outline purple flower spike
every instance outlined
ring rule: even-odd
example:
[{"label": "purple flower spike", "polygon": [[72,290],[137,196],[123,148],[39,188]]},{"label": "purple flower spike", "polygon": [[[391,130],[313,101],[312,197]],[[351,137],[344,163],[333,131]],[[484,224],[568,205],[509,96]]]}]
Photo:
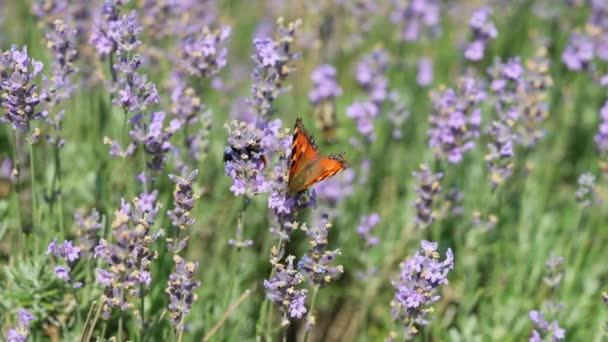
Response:
[{"label": "purple flower spike", "polygon": [[24,309],[20,309],[18,314],[17,327],[8,330],[7,337],[7,342],[26,342],[30,333],[30,328],[31,322],[35,320],[35,316],[28,311]]},{"label": "purple flower spike", "polygon": [[29,57],[27,49],[25,46],[20,50],[16,46],[12,46],[10,50],[0,52],[0,106],[4,110],[4,115],[0,118],[0,122],[10,123],[14,129],[24,130],[28,128],[31,120],[39,119],[47,116],[47,111],[38,111],[35,107],[39,105],[40,101],[45,99],[45,92],[39,93],[35,80],[42,70],[43,64]]},{"label": "purple flower spike", "polygon": [[416,217],[415,221],[418,226],[424,227],[434,223],[436,218],[433,209],[434,198],[441,190],[440,180],[444,177],[442,173],[433,174],[429,169],[428,165],[422,164],[419,172],[414,172],[413,174],[417,179],[419,184],[416,190],[418,197],[413,205],[416,209]]},{"label": "purple flower spike", "polygon": [[440,27],[440,15],[441,5],[439,0],[413,0],[411,1],[393,1],[394,7],[391,16],[391,21],[399,26],[401,40],[410,42],[417,41],[427,34],[431,36],[435,36],[439,33]]},{"label": "purple flower spike", "polygon": [[198,267],[198,263],[187,262],[178,255],[174,255],[173,259],[175,263],[175,268],[174,272],[170,274],[165,291],[169,296],[169,303],[168,308],[170,312],[171,322],[172,326],[178,330],[183,330],[185,324],[184,320],[186,314],[190,312],[193,302],[197,300],[197,296],[194,292],[201,284],[201,282],[194,280]]},{"label": "purple flower spike", "polygon": [[466,48],[464,54],[467,59],[471,61],[479,61],[484,57],[485,49],[489,41],[494,39],[498,36],[498,32],[494,24],[490,19],[492,12],[491,8],[483,7],[475,10],[469,22],[469,25],[472,31],[472,40]]},{"label": "purple flower spike", "polygon": [[375,246],[379,242],[377,237],[372,235],[372,232],[376,226],[380,223],[380,217],[378,213],[373,213],[368,216],[361,216],[359,225],[356,230],[357,234],[365,241],[367,247]]},{"label": "purple flower spike", "polygon": [[[335,266],[330,263],[340,254],[340,250],[328,250],[328,231],[331,225],[326,215],[322,220],[319,225],[312,228],[302,228],[306,233],[309,239],[310,249],[308,253],[304,255],[298,264],[298,269],[305,273],[313,284],[323,286],[327,285],[331,280],[337,278],[343,273],[343,269],[342,265]],[[302,302],[301,307],[304,307]]]},{"label": "purple flower spike", "polygon": [[426,241],[422,241],[420,250],[401,264],[400,279],[392,282],[396,290],[394,299],[390,302],[392,315],[403,325],[406,338],[409,339],[418,333],[417,326],[423,326],[428,324],[427,315],[433,311],[432,304],[441,298],[436,292],[440,286],[448,284],[447,275],[454,266],[454,257],[451,249],[446,250],[446,260],[440,261],[440,254],[436,251],[438,244]]},{"label": "purple flower spike", "polygon": [[295,269],[293,264],[295,257],[290,255],[286,259],[286,264],[277,263],[274,265],[275,271],[275,276],[269,280],[264,280],[264,286],[268,299],[279,306],[282,316],[282,320],[281,325],[285,327],[290,324],[289,318],[299,318],[308,311],[305,306],[307,295],[307,290],[297,288],[300,284],[304,282],[304,277],[300,272]]}]

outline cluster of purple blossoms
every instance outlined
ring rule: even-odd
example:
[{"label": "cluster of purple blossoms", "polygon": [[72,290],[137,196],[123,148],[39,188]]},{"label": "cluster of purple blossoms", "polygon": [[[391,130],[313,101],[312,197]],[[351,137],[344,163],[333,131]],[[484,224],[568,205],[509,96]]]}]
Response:
[{"label": "cluster of purple blossoms", "polygon": [[434,78],[433,61],[430,57],[422,57],[418,60],[417,69],[417,84],[424,87],[430,85],[433,81]]},{"label": "cluster of purple blossoms", "polygon": [[394,298],[391,302],[391,311],[393,315],[403,326],[406,340],[411,338],[419,332],[417,326],[424,326],[428,324],[426,316],[433,311],[431,305],[439,300],[440,296],[436,293],[439,286],[448,284],[447,274],[454,266],[454,257],[451,249],[447,248],[445,261],[440,261],[440,256],[437,250],[438,243],[422,240],[421,249],[401,264],[400,279],[392,282],[396,290]]},{"label": "cluster of purple blossoms", "polygon": [[356,1],[336,1],[344,6],[345,11],[348,16],[349,32],[349,36],[346,38],[348,43],[343,45],[347,49],[351,49],[355,48],[365,41],[364,40],[372,28],[377,14],[379,10],[379,7],[377,2],[373,0],[358,0]]},{"label": "cluster of purple blossoms", "polygon": [[375,118],[380,114],[380,108],[387,97],[388,91],[388,81],[385,74],[389,63],[389,56],[387,51],[381,48],[377,48],[369,54],[363,56],[361,62],[357,65],[356,79],[367,95],[367,99],[355,102],[347,108],[347,116],[356,121],[358,131],[370,141],[375,140],[374,127]]},{"label": "cluster of purple blossoms", "polygon": [[18,319],[16,328],[9,329],[6,337],[8,342],[26,342],[30,333],[30,328],[31,324],[35,319],[34,315],[28,311],[24,309],[20,309],[18,313]]},{"label": "cluster of purple blossoms", "polygon": [[266,160],[265,152],[262,148],[263,131],[250,124],[243,122],[232,121],[224,126],[228,132],[228,146],[225,151],[224,157],[225,163],[225,171],[232,179],[232,185],[229,190],[237,196],[244,195],[249,198],[258,193],[262,193],[268,191],[266,177],[263,171],[266,166]]},{"label": "cluster of purple blossoms", "polygon": [[193,280],[199,266],[198,262],[186,262],[183,258],[178,255],[174,255],[173,259],[175,263],[175,271],[170,274],[165,291],[169,296],[169,301],[168,308],[170,312],[171,322],[172,326],[178,330],[184,330],[184,323],[185,315],[190,312],[193,302],[197,300],[197,295],[193,292],[201,285],[201,281]]},{"label": "cluster of purple blossoms", "polygon": [[420,164],[420,172],[415,172],[412,174],[416,177],[419,184],[416,189],[418,196],[414,204],[416,211],[416,217],[415,221],[417,226],[425,227],[435,222],[436,216],[433,210],[433,204],[434,198],[441,190],[441,186],[440,181],[443,177],[443,173],[439,173],[433,174],[429,169],[428,164]]},{"label": "cluster of purple blossoms", "polygon": [[402,97],[399,95],[398,91],[393,89],[389,93],[387,100],[389,105],[389,109],[387,113],[387,117],[391,124],[393,128],[392,133],[392,137],[397,140],[403,139],[403,128],[410,116],[410,112],[409,112],[406,104]]},{"label": "cluster of purple blossoms", "polygon": [[492,12],[491,8],[481,7],[474,11],[469,22],[469,27],[471,28],[473,36],[471,41],[466,48],[464,54],[467,59],[471,61],[480,61],[484,56],[486,47],[489,41],[495,39],[498,34],[497,30],[494,24],[490,19]]},{"label": "cluster of purple blossoms", "polygon": [[562,55],[562,60],[569,70],[578,71],[587,69],[593,60],[595,55],[593,42],[587,35],[579,33],[571,33],[568,44]]},{"label": "cluster of purple blossoms", "polygon": [[95,48],[100,57],[104,58],[116,52],[122,38],[120,32],[125,28],[125,24],[127,24],[121,16],[121,9],[120,7],[128,3],[128,0],[105,0],[99,17],[95,21],[91,31],[90,42]]},{"label": "cluster of purple blossoms", "polygon": [[386,73],[390,60],[388,52],[382,48],[376,48],[370,53],[363,56],[357,66],[356,75],[356,80],[366,93],[371,101],[376,104],[379,105],[383,103],[387,96],[388,80],[386,77]]},{"label": "cluster of purple blossoms", "polygon": [[171,108],[170,112],[184,125],[189,125],[198,122],[200,114],[205,111],[205,106],[202,102],[200,97],[192,86],[190,86],[182,75],[178,73],[173,73],[171,79],[172,83],[171,88]]},{"label": "cluster of purple blossoms", "polygon": [[124,311],[133,309],[134,305],[127,300],[128,296],[142,297],[145,293],[140,293],[141,286],[150,285],[151,279],[150,265],[153,259],[157,257],[157,252],[151,249],[151,245],[158,237],[160,233],[151,234],[150,229],[154,222],[155,217],[160,208],[159,201],[152,205],[135,197],[132,207],[130,203],[121,200],[121,208],[115,212],[115,218],[112,223],[112,227],[115,243],[110,243],[104,239],[94,248],[94,256],[103,260],[106,264],[106,268],[98,268],[96,278],[97,282],[106,288],[102,297],[103,303],[103,318],[108,319],[113,308],[117,308]]},{"label": "cluster of purple blossoms", "polygon": [[379,241],[377,237],[371,234],[376,226],[380,223],[380,217],[378,213],[373,213],[367,216],[361,216],[359,225],[356,230],[357,234],[364,240],[367,247],[371,247],[377,245]]},{"label": "cluster of purple blossoms", "polygon": [[578,188],[575,194],[576,201],[581,204],[584,208],[588,207],[596,201],[596,187],[595,183],[597,178],[591,173],[587,172],[580,175],[578,179]]},{"label": "cluster of purple blossoms", "polygon": [[550,337],[550,342],[556,342],[565,339],[565,330],[561,328],[556,320],[549,322],[545,320],[544,315],[542,311],[533,310],[529,312],[529,316],[535,326],[529,339],[530,342],[538,342],[547,341],[542,336]]},{"label": "cluster of purple blossoms", "polygon": [[481,121],[481,103],[485,100],[486,95],[479,83],[474,77],[466,76],[460,79],[458,87],[456,91],[450,88],[442,88],[431,93],[432,112],[429,118],[429,126],[428,133],[430,146],[437,158],[445,158],[451,163],[457,164],[462,161],[464,153],[475,148],[475,139],[479,137],[479,132]]},{"label": "cluster of purple blossoms", "polygon": [[296,59],[299,58],[299,54],[292,51],[295,40],[295,36],[298,29],[301,24],[300,20],[284,25],[284,20],[280,17],[277,21],[277,38],[273,40],[269,38],[256,38],[253,42],[256,53],[251,57],[256,65],[252,74],[252,99],[250,104],[253,108],[253,112],[265,119],[270,118],[272,104],[279,95],[287,90],[284,83],[288,76],[295,70],[291,63]]},{"label": "cluster of purple blossoms", "polygon": [[47,112],[35,109],[43,99],[44,94],[37,92],[38,87],[34,81],[43,68],[42,62],[37,61],[29,57],[26,46],[19,50],[17,46],[12,46],[10,50],[4,51],[0,53],[0,105],[4,110],[4,114],[0,119],[1,122],[12,124],[13,129],[19,129],[23,130],[29,128],[30,121],[47,116]]},{"label": "cluster of purple blossoms", "polygon": [[493,190],[512,175],[514,150],[513,148],[514,140],[514,135],[512,127],[509,124],[502,121],[496,120],[491,123],[489,130],[491,140],[488,144],[488,151],[485,156],[486,163],[490,172],[490,179]]},{"label": "cluster of purple blossoms", "polygon": [[598,131],[594,139],[596,144],[599,151],[602,156],[608,155],[608,101],[606,101],[600,110],[600,122],[598,127]]},{"label": "cluster of purple blossoms", "polygon": [[51,100],[56,104],[60,101],[69,98],[74,88],[71,78],[71,75],[78,71],[75,63],[78,57],[78,51],[76,50],[77,38],[77,30],[67,25],[61,20],[58,19],[54,21],[54,29],[46,33],[47,46],[53,53],[52,74],[47,85],[45,85],[45,89],[48,93],[47,100]]},{"label": "cluster of purple blossoms", "polygon": [[230,36],[231,30],[231,26],[225,26],[215,29],[206,26],[199,32],[187,36],[182,40],[178,58],[178,64],[179,68],[189,75],[192,76],[207,78],[216,74],[227,64],[227,49],[225,46]]},{"label": "cluster of purple blossoms", "polygon": [[81,211],[77,211],[74,216],[74,221],[76,226],[75,231],[75,235],[77,238],[77,244],[80,249],[82,254],[85,255],[93,251],[94,247],[98,244],[100,231],[102,227],[102,224],[99,212],[94,208],[87,216]]},{"label": "cluster of purple blossoms", "polygon": [[64,261],[66,265],[59,265],[55,267],[54,271],[57,277],[65,282],[69,283],[74,288],[80,288],[83,284],[80,282],[73,282],[71,278],[71,270],[76,261],[80,258],[81,250],[79,247],[75,247],[69,239],[60,244],[58,242],[56,238],[48,245],[46,255],[52,254],[57,258]]},{"label": "cluster of purple blossoms", "polygon": [[332,262],[340,253],[339,249],[333,250],[328,250],[328,233],[329,229],[332,225],[329,221],[326,215],[319,224],[311,228],[303,227],[301,229],[306,232],[309,239],[310,249],[301,259],[298,263],[298,269],[308,276],[311,282],[316,285],[323,286],[327,285],[331,280],[337,278],[343,273],[343,269],[342,265],[331,265]]},{"label": "cluster of purple blossoms", "polygon": [[39,18],[44,19],[56,18],[64,12],[68,8],[70,4],[67,0],[38,0],[33,2],[32,7],[32,13]]},{"label": "cluster of purple blossoms", "polygon": [[178,120],[172,120],[167,128],[164,126],[165,112],[152,112],[149,125],[142,123],[143,119],[143,115],[136,115],[132,121],[136,124],[130,134],[134,141],[140,144],[144,147],[144,151],[153,158],[147,163],[147,167],[155,171],[161,171],[167,158],[167,155],[170,151],[172,147],[170,140],[174,133],[182,126]]},{"label": "cluster of purple blossoms", "polygon": [[[532,342],[536,342],[547,341],[550,337],[550,341],[554,342],[565,339],[565,330],[559,326],[557,320],[550,322],[545,320],[545,313],[540,310],[530,310],[529,316],[535,326],[529,340]],[[551,295],[553,297],[555,293],[555,289],[560,283],[563,277],[563,272],[561,272],[561,267],[563,263],[563,257],[558,256],[551,252],[549,259],[546,264],[547,271],[547,275],[543,277],[543,282],[552,289]],[[563,304],[552,300],[555,298],[551,298],[544,303],[545,311],[555,316],[559,311],[563,309]]]},{"label": "cluster of purple blossoms", "polygon": [[116,81],[113,91],[116,96],[113,100],[113,104],[120,107],[126,112],[138,114],[144,111],[150,106],[159,102],[159,96],[155,84],[148,81],[147,76],[138,73],[141,63],[141,56],[135,52],[136,48],[140,46],[141,42],[137,36],[141,31],[141,27],[137,26],[135,19],[135,13],[134,11],[128,16],[124,14],[120,20],[121,28],[117,33],[118,44],[117,55],[117,62],[114,64],[113,69],[116,76]]},{"label": "cluster of purple blossoms", "polygon": [[171,221],[173,226],[178,229],[183,230],[195,223],[195,219],[191,216],[191,212],[194,206],[194,201],[198,199],[198,195],[194,193],[193,184],[195,179],[198,174],[198,169],[188,172],[187,166],[181,169],[181,176],[170,174],[169,177],[175,184],[175,189],[173,193],[173,199],[174,209],[166,212]]},{"label": "cluster of purple blossoms", "polygon": [[301,318],[307,311],[306,305],[307,294],[307,290],[296,288],[305,281],[304,275],[294,268],[294,256],[291,255],[286,258],[286,263],[283,264],[277,261],[273,264],[275,271],[275,276],[269,280],[264,280],[264,287],[266,290],[267,298],[274,303],[278,305],[282,315],[281,325],[285,327],[290,324],[289,318]]},{"label": "cluster of purple blossoms", "polygon": [[336,69],[331,65],[327,64],[323,64],[316,67],[311,74],[311,80],[313,84],[312,88],[309,92],[309,99],[313,106],[317,106],[325,102],[333,102],[335,98],[342,95],[342,89],[336,79]]},{"label": "cluster of purple blossoms", "polygon": [[391,21],[400,26],[400,39],[408,42],[417,41],[422,38],[425,31],[430,31],[430,36],[435,36],[440,32],[441,8],[440,0],[413,0],[409,1],[399,0],[393,0],[393,10],[391,16]]}]

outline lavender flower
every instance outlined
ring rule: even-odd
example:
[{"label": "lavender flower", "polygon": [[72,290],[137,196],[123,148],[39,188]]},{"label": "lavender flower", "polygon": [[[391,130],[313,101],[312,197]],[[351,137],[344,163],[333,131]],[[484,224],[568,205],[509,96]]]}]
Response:
[{"label": "lavender flower", "polygon": [[489,130],[491,142],[488,145],[488,151],[485,157],[486,162],[490,172],[490,177],[491,185],[493,190],[512,175],[513,161],[514,152],[513,147],[514,135],[512,129],[508,124],[501,121],[492,122]]},{"label": "lavender flower", "polygon": [[328,232],[332,225],[329,221],[326,215],[319,225],[311,228],[301,227],[306,233],[309,239],[310,249],[302,258],[298,263],[298,269],[305,273],[313,284],[323,286],[327,285],[331,280],[338,277],[343,273],[343,269],[342,265],[333,266],[331,263],[340,253],[339,249],[333,250],[328,250]]},{"label": "lavender flower", "polygon": [[569,70],[578,71],[588,68],[595,55],[593,43],[587,35],[576,33],[571,34],[566,48],[562,55],[562,60]]},{"label": "lavender flower", "polygon": [[450,247],[446,252],[446,257],[445,261],[440,261],[440,254],[436,251],[437,243],[422,240],[421,244],[422,248],[413,256],[400,265],[401,269],[399,280],[391,282],[396,290],[394,298],[391,302],[392,314],[403,326],[406,339],[412,338],[418,331],[417,326],[424,326],[428,324],[426,316],[433,311],[432,304],[441,298],[436,293],[439,286],[448,284],[447,274],[454,266],[454,257]]},{"label": "lavender flower", "polygon": [[81,211],[76,212],[74,216],[75,226],[76,224],[75,234],[78,239],[77,245],[83,255],[86,253],[92,252],[94,248],[97,244],[99,239],[99,235],[102,225],[100,215],[96,209],[92,209],[90,214],[86,215]]},{"label": "lavender flower", "polygon": [[90,42],[95,48],[100,57],[104,58],[116,52],[117,48],[120,43],[121,35],[119,31],[129,26],[127,24],[121,16],[121,6],[125,5],[129,0],[105,0],[99,17],[95,21],[91,33]]},{"label": "lavender flower", "polygon": [[391,16],[391,21],[400,26],[400,39],[409,42],[421,39],[426,30],[430,31],[430,36],[434,36],[438,34],[440,30],[440,1],[436,0],[415,0],[409,1],[397,0],[393,0],[393,10]]},{"label": "lavender flower", "polygon": [[420,164],[420,172],[414,172],[413,174],[417,179],[419,184],[416,190],[418,197],[413,205],[416,209],[416,217],[415,221],[417,226],[425,227],[435,222],[435,214],[433,211],[433,199],[441,190],[440,180],[444,177],[442,173],[433,174],[429,169],[428,164]]},{"label": "lavender flower", "polygon": [[596,193],[595,186],[596,177],[592,173],[587,172],[580,175],[578,179],[578,188],[575,194],[576,200],[578,202],[585,208],[589,207],[591,204],[595,202]]},{"label": "lavender flower", "polygon": [[182,230],[195,223],[195,219],[191,216],[191,212],[194,206],[194,201],[198,199],[198,195],[194,193],[193,186],[194,181],[198,173],[198,168],[189,173],[187,167],[184,167],[181,172],[181,176],[170,174],[169,177],[176,185],[173,194],[173,199],[174,209],[167,211],[167,214],[171,220],[174,227]]},{"label": "lavender flower", "polygon": [[78,52],[76,49],[77,30],[67,25],[60,19],[53,21],[54,29],[46,34],[47,43],[47,47],[53,52],[52,75],[48,83],[45,87],[48,93],[47,100],[53,101],[54,105],[58,104],[62,100],[69,98],[74,88],[71,78],[72,74],[78,71],[75,62],[78,57]]},{"label": "lavender flower", "polygon": [[132,155],[135,152],[136,146],[132,141],[123,149],[120,143],[115,140],[113,140],[106,136],[103,139],[103,143],[110,146],[110,150],[109,155],[116,158],[116,157],[125,158]]},{"label": "lavender flower", "polygon": [[265,152],[262,147],[263,132],[252,125],[242,122],[233,121],[225,126],[229,134],[228,141],[229,147],[226,148],[224,156],[226,173],[232,178],[232,185],[229,190],[237,196],[242,195],[250,197],[257,193],[266,192],[268,188],[266,177],[263,172],[266,165]]},{"label": "lavender flower", "polygon": [[397,90],[393,90],[389,92],[388,98],[388,102],[390,106],[387,115],[388,120],[390,121],[393,127],[392,135],[394,139],[399,140],[403,138],[403,134],[402,130],[406,122],[410,116],[410,112],[409,112],[405,102],[399,94]]},{"label": "lavender flower", "polygon": [[284,83],[288,76],[295,70],[291,63],[296,59],[299,58],[299,54],[292,52],[296,32],[302,22],[298,20],[285,26],[282,17],[277,20],[278,27],[277,30],[277,37],[274,41],[268,38],[258,38],[254,39],[255,54],[251,57],[256,65],[252,74],[253,85],[252,86],[252,101],[250,102],[254,113],[266,119],[271,115],[271,108],[275,98],[288,89],[284,87]]},{"label": "lavender flower", "polygon": [[281,325],[285,327],[290,324],[289,318],[300,318],[308,311],[305,306],[307,295],[307,289],[298,289],[297,286],[304,282],[304,276],[298,270],[294,269],[294,256],[291,255],[286,258],[286,263],[284,264],[277,262],[272,266],[275,268],[275,276],[269,280],[264,280],[264,286],[268,299],[279,306],[282,316],[282,320]]},{"label": "lavender flower", "polygon": [[198,262],[187,262],[178,255],[174,255],[173,259],[175,263],[175,268],[174,272],[170,274],[165,291],[169,296],[169,303],[168,308],[170,312],[172,326],[178,330],[184,330],[184,325],[185,315],[190,312],[193,302],[197,300],[197,296],[194,292],[202,283],[193,279],[198,269]]},{"label": "lavender flower", "polygon": [[56,18],[69,8],[69,1],[65,0],[36,0],[32,5],[32,13],[39,18],[48,20],[52,18]]},{"label": "lavender flower", "polygon": [[151,210],[143,210],[140,198],[134,198],[133,205],[121,199],[121,208],[115,212],[115,217],[112,226],[115,243],[110,243],[103,238],[95,249],[94,256],[103,260],[106,264],[106,268],[97,268],[97,281],[105,287],[102,310],[104,319],[108,319],[112,309],[116,308],[124,311],[134,309],[133,303],[128,301],[129,296],[141,297],[145,294],[140,292],[140,286],[150,285],[151,281],[150,265],[152,260],[157,257],[157,252],[151,249],[151,245],[158,237],[160,233],[151,234],[150,229],[154,222],[155,217],[160,207],[158,201]]},{"label": "lavender flower", "polygon": [[600,110],[600,122],[598,127],[598,131],[594,139],[598,149],[601,155],[605,155],[608,154],[608,101],[606,101]]},{"label": "lavender flower", "polygon": [[193,124],[199,121],[198,118],[199,114],[205,111],[205,107],[195,89],[187,84],[185,77],[178,73],[173,73],[171,79],[172,83],[171,88],[171,108],[170,112],[178,119],[181,121],[182,125],[188,125]]},{"label": "lavender flower", "polygon": [[316,67],[311,74],[311,81],[313,82],[313,86],[309,93],[309,101],[315,106],[327,101],[334,101],[335,98],[342,95],[342,89],[336,80],[336,69],[332,66],[327,64],[323,64]]},{"label": "lavender flower", "polygon": [[202,77],[206,78],[216,74],[226,65],[227,59],[227,52],[226,43],[230,36],[231,31],[231,27],[225,26],[215,29],[205,26],[200,32],[187,36],[181,43],[178,60],[178,65],[183,71],[192,76]]},{"label": "lavender flower", "polygon": [[356,102],[347,108],[346,115],[350,118],[356,121],[357,125],[357,129],[361,135],[365,136],[369,141],[375,140],[374,125],[375,118],[379,115],[379,109],[377,105],[370,101],[359,101],[361,102]]},{"label": "lavender flower", "polygon": [[367,247],[374,246],[378,244],[378,238],[372,235],[372,232],[376,226],[380,223],[380,217],[378,213],[373,213],[367,216],[361,216],[359,225],[356,230],[357,234],[365,241]]},{"label": "lavender flower", "polygon": [[47,116],[47,111],[39,111],[35,108],[43,99],[43,94],[37,92],[36,78],[43,68],[42,62],[36,61],[28,56],[27,47],[24,46],[20,52],[17,46],[13,45],[10,50],[5,51],[0,54],[0,105],[4,110],[4,114],[0,119],[1,122],[12,124],[13,129],[17,129],[24,130],[29,127],[30,120],[34,120]]},{"label": "lavender flower", "polygon": [[486,96],[478,81],[471,77],[462,77],[457,90],[441,88],[431,93],[431,98],[433,105],[433,110],[429,118],[429,145],[433,150],[436,157],[445,158],[451,163],[457,164],[461,162],[465,152],[475,148],[474,139],[478,137],[481,120],[481,110],[480,105]]},{"label": "lavender flower", "polygon": [[150,125],[145,125],[140,122],[143,118],[140,114],[132,120],[135,124],[135,128],[130,133],[132,138],[138,143],[142,144],[146,153],[152,156],[151,160],[146,164],[149,168],[155,171],[161,171],[167,158],[167,154],[171,151],[172,146],[169,140],[182,124],[177,120],[172,120],[168,127],[164,127],[165,112],[153,112],[151,114]]},{"label": "lavender flower", "polygon": [[469,25],[473,34],[472,40],[468,45],[464,53],[466,59],[473,61],[478,61],[482,59],[488,42],[496,38],[498,34],[497,30],[494,24],[490,19],[492,12],[491,8],[482,7],[475,10],[469,22]]},{"label": "lavender flower", "polygon": [[389,59],[389,55],[387,51],[381,48],[376,48],[370,53],[363,56],[357,66],[356,77],[357,82],[363,89],[369,97],[372,102],[379,106],[383,103],[387,96],[388,81],[385,75],[388,67]]},{"label": "lavender flower", "polygon": [[542,311],[533,310],[529,312],[529,316],[535,326],[535,328],[532,332],[529,342],[541,342],[546,340],[542,336],[551,337],[550,341],[554,342],[565,339],[565,330],[561,328],[556,320],[554,320],[550,323],[544,319],[544,316]]},{"label": "lavender flower", "polygon": [[30,328],[31,322],[35,320],[35,316],[28,311],[24,309],[20,309],[18,315],[17,327],[8,330],[7,338],[8,342],[26,342],[30,333]]},{"label": "lavender flower", "polygon": [[46,255],[51,254],[65,263],[68,267],[61,265],[55,266],[55,273],[58,278],[72,285],[72,287],[77,288],[81,287],[83,283],[77,282],[72,282],[70,274],[72,268],[75,263],[80,257],[81,249],[78,247],[73,246],[73,242],[69,240],[65,240],[62,244],[59,244],[56,238],[48,245]]},{"label": "lavender flower", "polygon": [[433,69],[433,60],[428,57],[423,57],[418,60],[417,84],[421,86],[426,86],[430,85],[433,81],[434,76]]},{"label": "lavender flower", "polygon": [[546,264],[547,272],[548,270],[548,275],[543,278],[543,282],[552,288],[557,287],[560,283],[563,277],[563,273],[560,269],[563,263],[563,257],[557,255],[551,251],[549,259]]}]

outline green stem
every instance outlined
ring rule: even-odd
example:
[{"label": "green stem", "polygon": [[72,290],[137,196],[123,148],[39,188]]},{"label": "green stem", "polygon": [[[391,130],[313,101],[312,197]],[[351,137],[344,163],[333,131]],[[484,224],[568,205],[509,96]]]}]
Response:
[{"label": "green stem", "polygon": [[32,231],[35,229],[39,229],[38,225],[40,221],[38,219],[37,196],[36,186],[35,171],[35,158],[34,154],[33,143],[30,142],[29,146],[30,158],[30,169],[31,185],[32,207],[32,215],[34,224],[33,225]]},{"label": "green stem", "polygon": [[[318,291],[320,287],[319,285],[315,285],[312,297],[309,311],[307,317],[307,325],[310,321],[310,317],[314,317],[314,309],[318,292]],[[308,340],[309,333],[312,328],[307,326],[305,332],[304,338],[304,342],[307,342]]]},{"label": "green stem", "polygon": [[145,310],[144,289],[144,285],[140,283],[140,291],[139,295],[140,299],[140,314],[141,326],[140,333],[139,331],[140,342],[144,342],[145,328]]},{"label": "green stem", "polygon": [[127,148],[127,135],[128,117],[128,113],[126,109],[124,111],[123,125],[122,130],[122,148]]},{"label": "green stem", "polygon": [[66,235],[63,219],[63,205],[62,184],[61,164],[60,153],[60,148],[57,146],[55,146],[55,175],[54,179],[56,179],[56,188],[54,187],[52,188],[53,194],[52,193],[53,198],[56,194],[58,201],[58,210],[57,214],[58,216],[58,220],[59,230],[63,239],[65,239]]},{"label": "green stem", "polygon": [[21,204],[20,192],[21,188],[20,177],[20,160],[17,147],[18,141],[16,130],[11,129],[13,138],[13,171],[12,171],[15,176],[16,205],[19,225],[20,231],[20,248],[24,248],[24,243],[23,238],[24,228],[22,215]]},{"label": "green stem", "polygon": [[142,154],[141,161],[142,159],[142,165],[143,171],[142,169],[143,176],[142,185],[143,183],[143,188],[145,193],[148,193],[147,174],[147,169],[146,154],[144,145],[142,143],[141,147],[142,146],[141,150]]}]

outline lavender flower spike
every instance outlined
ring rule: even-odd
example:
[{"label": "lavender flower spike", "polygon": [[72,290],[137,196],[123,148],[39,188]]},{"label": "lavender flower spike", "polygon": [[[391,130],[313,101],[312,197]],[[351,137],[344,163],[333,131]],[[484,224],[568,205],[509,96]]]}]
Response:
[{"label": "lavender flower spike", "polygon": [[305,305],[307,297],[307,289],[297,289],[297,286],[301,284],[304,280],[304,276],[300,272],[295,269],[293,264],[295,257],[291,255],[286,258],[286,264],[277,263],[274,265],[275,269],[275,276],[268,280],[264,280],[264,286],[268,299],[279,306],[282,316],[282,326],[288,326],[290,322],[289,318],[301,318],[307,311]]},{"label": "lavender flower spike", "polygon": [[174,255],[173,259],[175,263],[175,270],[169,277],[165,291],[169,296],[169,304],[168,308],[170,312],[172,326],[178,330],[184,330],[184,317],[191,309],[193,302],[197,300],[197,296],[193,291],[202,285],[200,281],[193,280],[198,268],[198,263],[189,262],[185,262],[183,258],[178,255]]},{"label": "lavender flower spike", "polygon": [[298,264],[298,269],[302,270],[309,278],[313,284],[323,286],[327,285],[331,280],[338,277],[343,273],[343,269],[342,265],[333,266],[331,263],[340,253],[339,249],[333,250],[328,250],[328,231],[331,225],[326,215],[317,227],[312,228],[302,227],[309,239],[310,249],[308,253],[304,255]]},{"label": "lavender flower spike", "polygon": [[26,342],[30,333],[30,328],[31,322],[35,320],[35,316],[28,311],[24,309],[20,309],[18,315],[18,322],[17,327],[8,330],[7,339],[8,342]]},{"label": "lavender flower spike", "polygon": [[439,244],[422,240],[421,249],[401,264],[400,278],[392,283],[396,290],[394,298],[391,302],[392,314],[403,326],[406,339],[412,338],[418,331],[417,326],[423,326],[428,324],[427,315],[433,311],[432,304],[440,299],[437,290],[440,286],[448,284],[447,274],[454,266],[454,257],[451,249],[447,248],[445,261],[440,261],[440,256],[436,249]]},{"label": "lavender flower spike", "polygon": [[194,205],[194,201],[198,199],[198,195],[194,193],[193,186],[194,181],[198,173],[198,169],[193,170],[192,172],[188,172],[187,167],[183,167],[180,177],[170,173],[169,178],[176,184],[173,194],[174,202],[173,200],[174,209],[167,212],[168,215],[172,222],[173,226],[182,230],[195,223],[195,219],[190,216]]},{"label": "lavender flower spike", "polygon": [[490,19],[492,12],[491,8],[481,7],[474,12],[469,22],[469,25],[472,31],[473,35],[472,41],[470,43],[467,47],[464,54],[466,59],[473,61],[479,61],[484,57],[485,49],[488,42],[496,38],[498,34],[498,32],[494,24]]},{"label": "lavender flower spike", "polygon": [[419,185],[416,189],[418,196],[414,204],[416,211],[416,225],[424,227],[434,223],[435,219],[435,215],[433,211],[433,203],[435,195],[441,191],[441,186],[440,181],[443,176],[442,173],[433,174],[429,169],[428,165],[422,164],[419,172],[413,172],[414,176],[418,179]]}]

